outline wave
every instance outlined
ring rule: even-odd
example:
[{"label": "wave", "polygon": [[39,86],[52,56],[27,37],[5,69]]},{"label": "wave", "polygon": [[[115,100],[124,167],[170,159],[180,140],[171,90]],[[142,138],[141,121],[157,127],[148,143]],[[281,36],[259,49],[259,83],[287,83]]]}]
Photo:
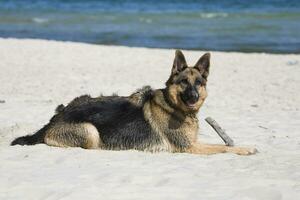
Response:
[{"label": "wave", "polygon": [[203,18],[223,18],[228,17],[228,14],[226,13],[200,13],[200,17]]},{"label": "wave", "polygon": [[150,24],[153,22],[152,19],[148,18],[140,17],[139,20],[140,22]]},{"label": "wave", "polygon": [[39,24],[43,24],[49,22],[49,19],[45,18],[34,17],[33,19],[32,17],[32,21]]}]

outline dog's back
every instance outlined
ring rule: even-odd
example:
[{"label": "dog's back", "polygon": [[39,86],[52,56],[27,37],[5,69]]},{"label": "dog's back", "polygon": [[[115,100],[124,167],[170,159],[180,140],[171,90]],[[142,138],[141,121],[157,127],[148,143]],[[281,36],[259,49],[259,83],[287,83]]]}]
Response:
[{"label": "dog's back", "polygon": [[85,148],[122,149],[152,150],[154,146],[159,146],[161,142],[160,136],[152,129],[150,124],[145,118],[143,109],[143,105],[152,98],[153,91],[149,86],[140,90],[128,97],[122,97],[116,96],[92,98],[86,95],[76,98],[66,106],[61,105],[56,109],[56,113],[52,118],[49,123],[35,134],[30,136],[26,136],[18,138],[12,142],[12,145],[20,144],[21,145],[31,145],[40,143],[44,143],[55,146],[77,146]]}]

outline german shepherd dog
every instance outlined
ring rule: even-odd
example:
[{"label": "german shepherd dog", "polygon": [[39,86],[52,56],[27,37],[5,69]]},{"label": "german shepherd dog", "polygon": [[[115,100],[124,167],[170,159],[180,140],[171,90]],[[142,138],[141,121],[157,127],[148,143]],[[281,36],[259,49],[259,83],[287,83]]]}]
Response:
[{"label": "german shepherd dog", "polygon": [[162,151],[201,154],[205,155],[228,152],[235,153],[241,155],[250,155],[256,152],[256,148],[232,147],[221,145],[203,144],[198,142],[197,138],[198,132],[198,124],[197,113],[202,105],[207,96],[206,86],[209,73],[210,61],[210,54],[206,53],[199,59],[195,66],[189,67],[182,52],[177,49],[171,73],[164,89],[160,89],[154,90],[147,86],[137,91],[128,97],[118,96],[101,96],[94,98],[87,95],[78,97],[71,101],[67,106],[61,105],[57,107],[55,115],[51,118],[50,122],[34,134],[21,137],[14,140],[10,145],[31,145],[43,143],[51,146],[62,147],[79,147],[87,149],[122,150],[126,150],[133,149],[141,151],[158,152]]}]

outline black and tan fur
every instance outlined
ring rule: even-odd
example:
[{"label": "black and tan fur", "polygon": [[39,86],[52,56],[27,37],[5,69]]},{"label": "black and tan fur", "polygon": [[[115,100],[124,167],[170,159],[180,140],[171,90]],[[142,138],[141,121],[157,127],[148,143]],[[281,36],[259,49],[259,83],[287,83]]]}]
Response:
[{"label": "black and tan fur", "polygon": [[231,147],[223,145],[215,145],[199,143],[197,138],[198,130],[198,120],[196,115],[207,96],[206,87],[210,63],[210,54],[204,54],[193,67],[188,67],[181,51],[177,49],[171,74],[164,89],[153,90],[149,87],[145,87],[139,90],[128,97],[114,96],[102,96],[94,98],[87,95],[76,98],[66,106],[61,105],[57,107],[56,112],[48,124],[34,134],[18,138],[13,141],[11,145],[32,145],[42,143],[52,146],[65,147],[80,147],[88,149],[124,150],[133,149],[142,151],[157,152],[163,151],[170,152],[183,152],[197,154],[213,154],[217,153],[230,152],[242,155],[247,155],[255,153],[255,148]]}]

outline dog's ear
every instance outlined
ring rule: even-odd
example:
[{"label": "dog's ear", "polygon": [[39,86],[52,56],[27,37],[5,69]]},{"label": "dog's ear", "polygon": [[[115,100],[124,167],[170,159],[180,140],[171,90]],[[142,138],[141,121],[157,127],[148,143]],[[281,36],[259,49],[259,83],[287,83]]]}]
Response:
[{"label": "dog's ear", "polygon": [[185,58],[183,54],[180,50],[176,50],[175,54],[175,58],[173,63],[172,74],[174,74],[178,73],[182,71],[186,68],[187,68],[187,64]]},{"label": "dog's ear", "polygon": [[210,53],[205,53],[198,61],[194,67],[195,68],[199,71],[204,78],[207,79],[208,75],[209,75],[210,59]]}]

